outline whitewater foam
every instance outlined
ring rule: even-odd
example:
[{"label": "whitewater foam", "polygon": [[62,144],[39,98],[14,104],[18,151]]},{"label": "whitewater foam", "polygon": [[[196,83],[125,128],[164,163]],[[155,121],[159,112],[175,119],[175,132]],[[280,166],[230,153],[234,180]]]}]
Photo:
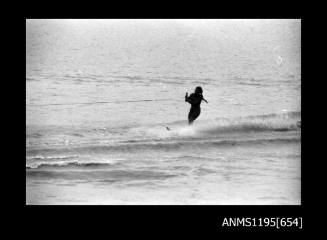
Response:
[{"label": "whitewater foam", "polygon": [[250,132],[296,131],[300,130],[301,125],[299,123],[301,112],[287,112],[279,114],[253,115],[242,117],[230,118],[217,118],[213,120],[202,120],[191,125],[187,126],[184,121],[178,121],[167,124],[171,130],[167,131],[166,127],[162,124],[158,126],[148,127],[142,127],[136,128],[141,132],[149,136],[161,139],[166,138],[200,137],[202,138],[206,136],[217,135],[224,133],[240,134]]},{"label": "whitewater foam", "polygon": [[102,168],[107,167],[112,165],[112,163],[96,162],[80,162],[76,160],[77,161],[66,161],[46,162],[42,162],[32,163],[26,164],[26,169],[65,169],[73,167],[80,168]]}]

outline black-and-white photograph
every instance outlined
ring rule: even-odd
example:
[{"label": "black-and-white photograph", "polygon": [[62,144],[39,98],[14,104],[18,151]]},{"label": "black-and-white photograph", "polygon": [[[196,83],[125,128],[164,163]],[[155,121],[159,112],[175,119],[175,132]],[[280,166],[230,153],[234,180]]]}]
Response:
[{"label": "black-and-white photograph", "polygon": [[301,19],[26,19],[26,205],[301,205]]}]

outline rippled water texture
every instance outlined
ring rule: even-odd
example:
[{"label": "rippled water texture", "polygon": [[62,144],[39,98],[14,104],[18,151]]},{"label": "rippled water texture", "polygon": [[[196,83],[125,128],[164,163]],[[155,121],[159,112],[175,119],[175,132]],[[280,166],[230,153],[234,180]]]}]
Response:
[{"label": "rippled water texture", "polygon": [[[229,204],[301,204],[301,24],[300,20],[199,20],[26,20],[26,186],[27,204]],[[185,92],[192,93],[196,86],[202,86],[204,96],[210,103],[201,103],[201,114],[192,127],[187,125],[187,116],[190,106],[184,100]]]}]

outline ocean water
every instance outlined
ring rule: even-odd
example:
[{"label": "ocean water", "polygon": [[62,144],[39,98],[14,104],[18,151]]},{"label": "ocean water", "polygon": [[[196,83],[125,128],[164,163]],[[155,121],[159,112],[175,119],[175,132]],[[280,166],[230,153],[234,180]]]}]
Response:
[{"label": "ocean water", "polygon": [[[173,20],[39,20],[26,20],[26,204],[189,204],[216,205],[301,204],[301,20]],[[187,117],[190,105],[184,101],[185,92],[192,93],[196,86],[202,86],[204,96],[209,103],[201,103],[201,114],[191,127],[187,125]]]}]

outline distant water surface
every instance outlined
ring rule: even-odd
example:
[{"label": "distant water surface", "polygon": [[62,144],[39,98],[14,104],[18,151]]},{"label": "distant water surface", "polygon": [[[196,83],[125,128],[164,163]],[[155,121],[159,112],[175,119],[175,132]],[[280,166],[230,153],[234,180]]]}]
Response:
[{"label": "distant water surface", "polygon": [[[301,204],[301,93],[301,44],[300,20],[282,20],[26,20],[26,184],[27,204]],[[187,116],[190,105],[184,102],[185,92],[193,93],[195,86],[202,86],[204,97],[210,102],[201,104],[201,114],[192,127],[187,126]]]}]

